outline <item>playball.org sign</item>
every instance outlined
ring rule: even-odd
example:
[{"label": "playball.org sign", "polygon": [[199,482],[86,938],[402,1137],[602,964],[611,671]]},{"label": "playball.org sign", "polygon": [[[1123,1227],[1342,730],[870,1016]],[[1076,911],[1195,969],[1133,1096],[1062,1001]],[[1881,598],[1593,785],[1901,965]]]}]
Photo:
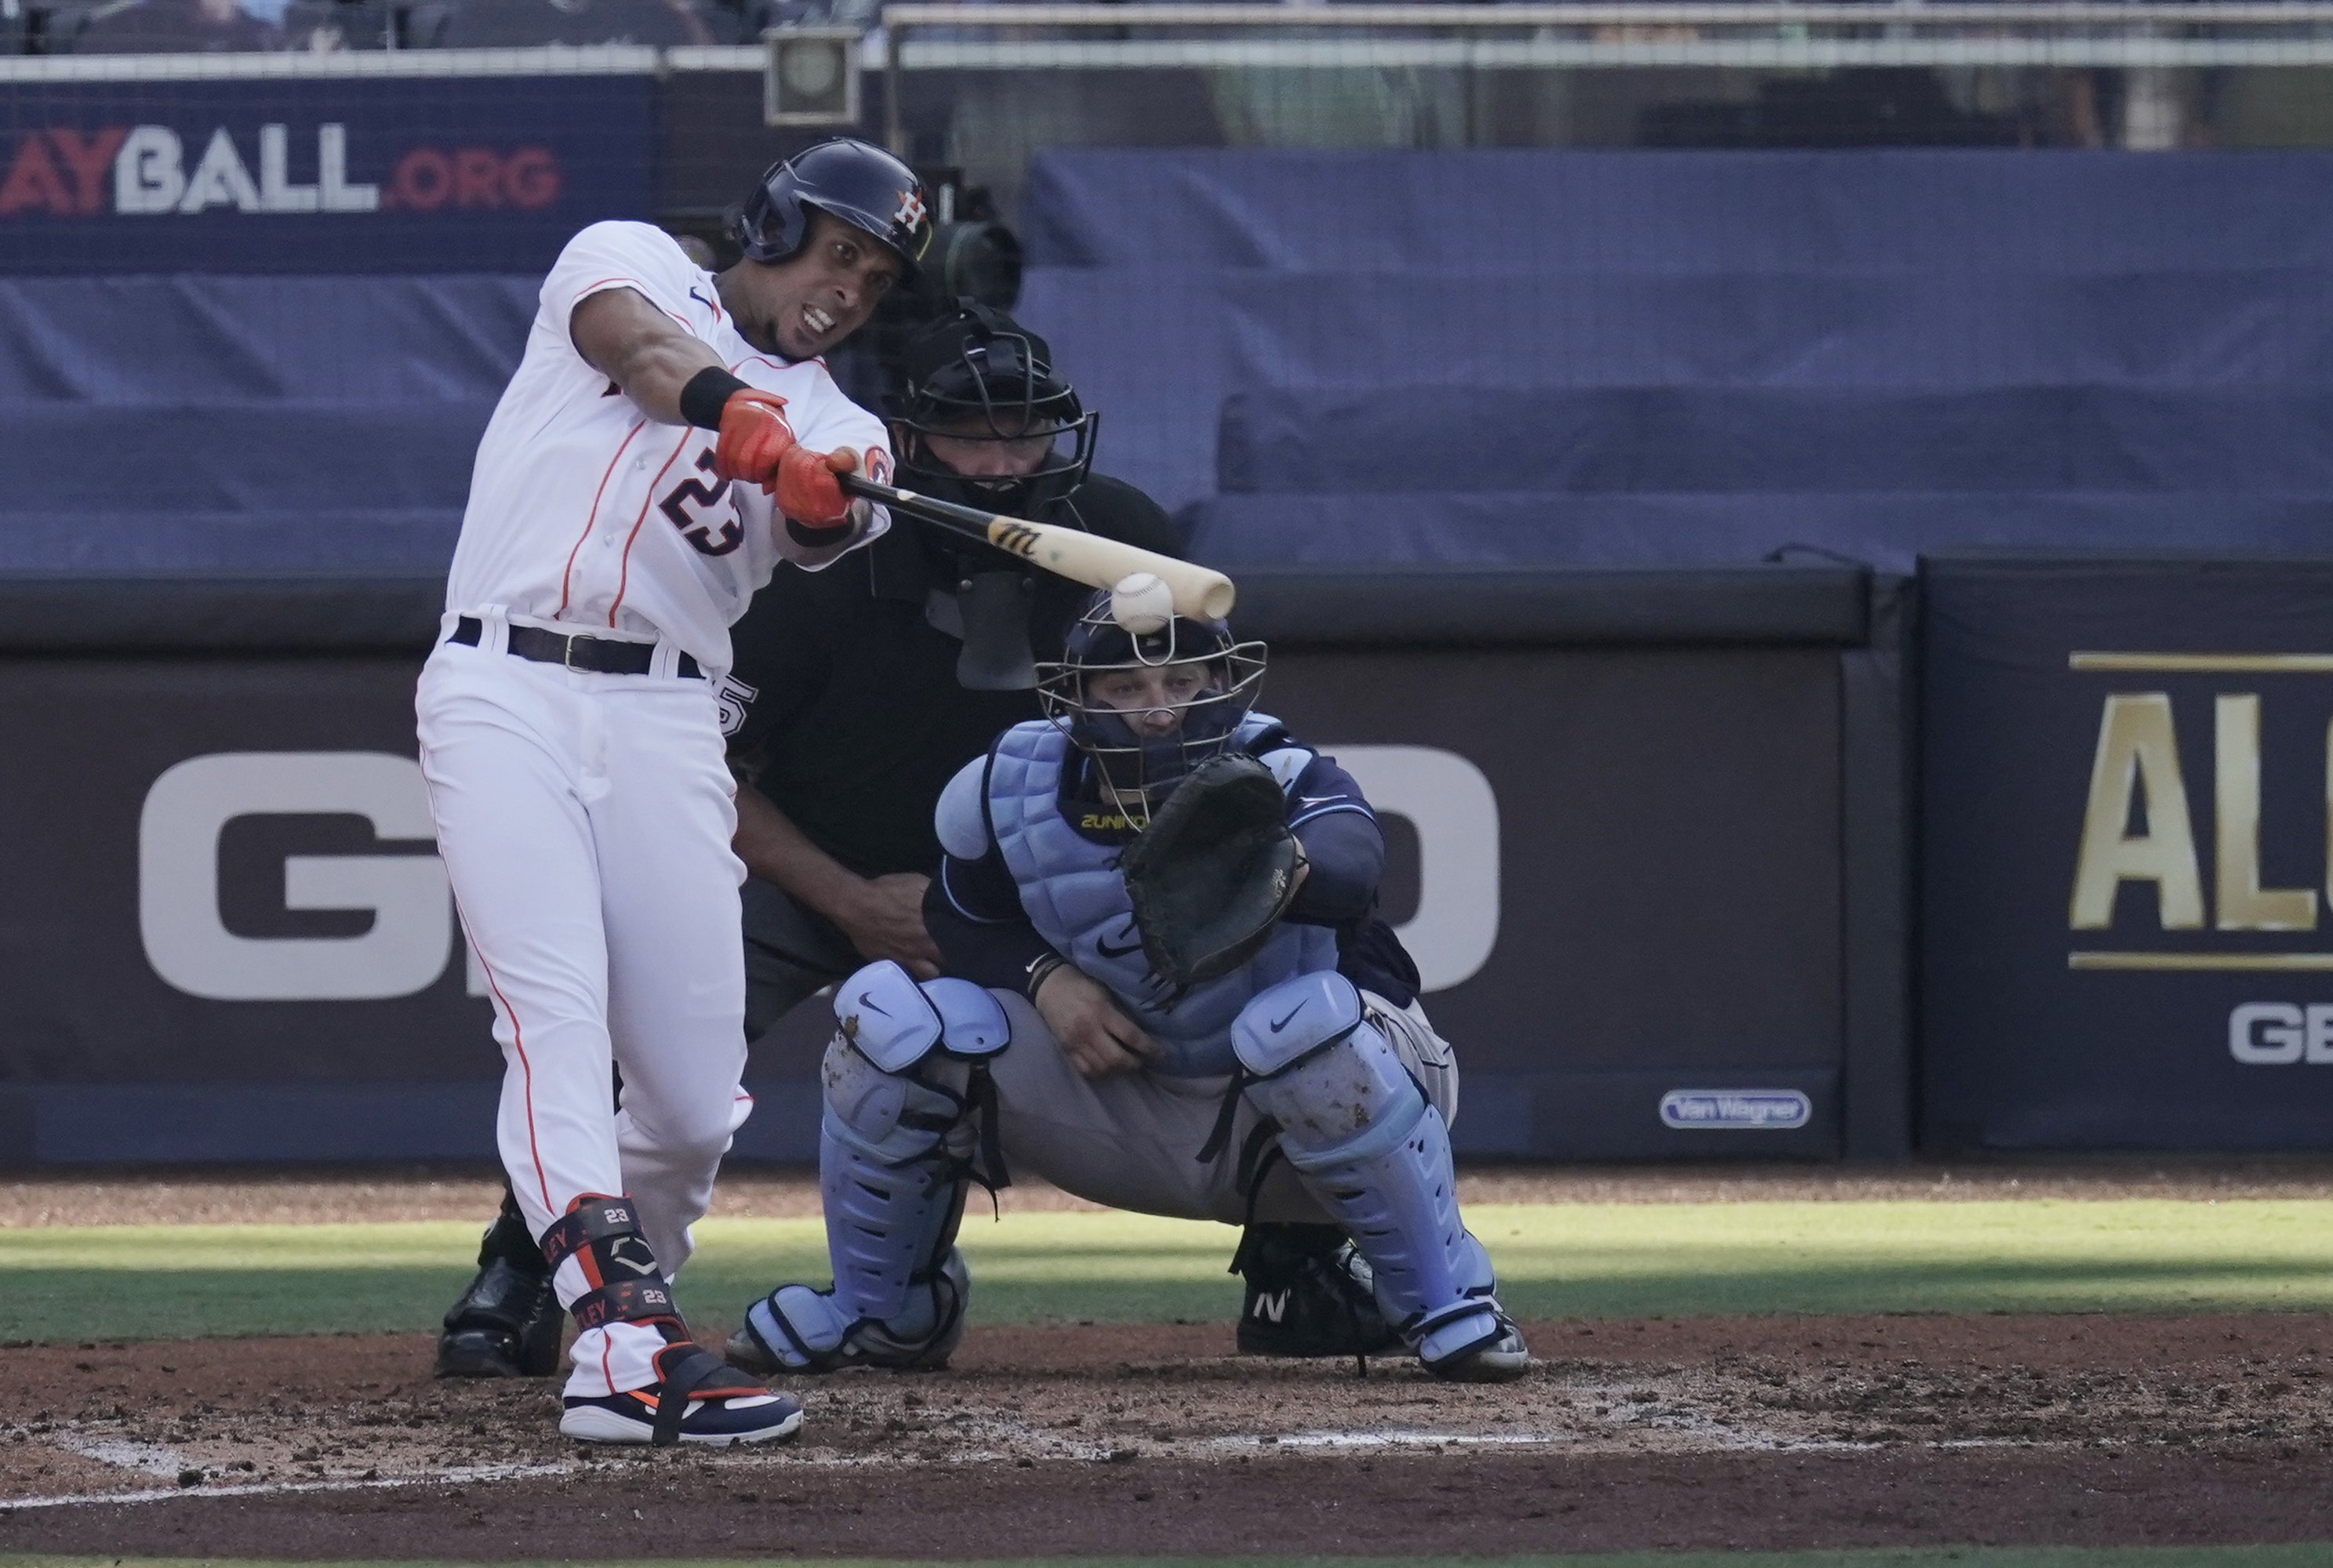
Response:
[{"label": "playball.org sign", "polygon": [[562,177],[556,156],[540,144],[504,151],[489,147],[414,146],[399,157],[386,184],[352,180],[349,175],[347,126],[337,122],[317,126],[305,181],[295,177],[290,127],[281,122],[260,125],[252,158],[226,127],[216,128],[193,160],[179,132],[166,125],[110,126],[86,135],[64,127],[23,135],[0,188],[0,218],[36,210],[61,216],[109,211],[123,215],[196,215],[216,208],[248,214],[370,213],[389,210],[544,208],[557,200]]},{"label": "playball.org sign", "polygon": [[[542,269],[573,229],[601,217],[645,215],[648,206],[648,91],[646,82],[619,78],[139,84],[131,105],[130,84],[93,83],[78,105],[56,89],[0,110],[0,268],[12,271],[370,271]],[[245,106],[221,98],[240,87]],[[183,100],[157,106],[157,92]]]}]

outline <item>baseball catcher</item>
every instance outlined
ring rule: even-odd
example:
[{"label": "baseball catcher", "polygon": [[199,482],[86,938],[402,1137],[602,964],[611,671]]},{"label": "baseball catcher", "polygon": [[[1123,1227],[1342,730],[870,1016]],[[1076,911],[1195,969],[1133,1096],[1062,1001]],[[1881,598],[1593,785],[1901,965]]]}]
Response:
[{"label": "baseball catcher", "polygon": [[1436,1377],[1481,1382],[1521,1377],[1529,1362],[1522,1338],[1496,1302],[1491,1261],[1458,1215],[1447,1131],[1458,1088],[1455,1059],[1416,1003],[1416,970],[1375,909],[1384,839],[1352,777],[1252,708],[1264,665],[1261,644],[1235,642],[1225,625],[1177,617],[1143,636],[1121,628],[1099,594],[1071,629],[1063,658],[1040,671],[1046,720],[1015,724],[949,783],[936,812],[945,858],[926,905],[947,976],[918,984],[896,963],[871,964],[836,989],[838,1031],[826,1055],[821,1177],[834,1285],[785,1285],[754,1305],[726,1353],[742,1366],[792,1372],[943,1364],[963,1330],[970,1281],[955,1238],[968,1182],[1025,1168],[1086,1199],[1137,1211],[1256,1225],[1242,1252],[1250,1284],[1242,1344],[1282,1316],[1290,1294],[1253,1255],[1277,1249],[1285,1276],[1333,1267],[1374,1293],[1377,1344],[1396,1334]]}]

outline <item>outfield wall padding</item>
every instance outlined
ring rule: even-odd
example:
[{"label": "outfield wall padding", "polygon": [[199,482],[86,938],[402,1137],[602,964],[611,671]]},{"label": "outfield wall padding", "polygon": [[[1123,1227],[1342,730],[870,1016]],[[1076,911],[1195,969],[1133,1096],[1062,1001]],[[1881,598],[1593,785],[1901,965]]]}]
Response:
[{"label": "outfield wall padding", "polygon": [[[1468,1154],[1547,1158],[1889,1156],[1905,1147],[1905,1028],[1897,855],[1902,842],[1896,582],[1813,565],[1715,573],[1255,574],[1242,626],[1273,642],[1265,707],[1351,764],[1378,798],[1392,850],[1384,902],[1429,972],[1428,1010],[1459,1049],[1467,1084],[1455,1138]],[[414,758],[411,683],[437,617],[433,587],[421,579],[238,578],[181,583],[0,579],[0,713],[13,741],[0,760],[14,882],[0,923],[0,973],[14,1018],[0,1044],[0,1143],[34,1164],[486,1158],[498,1059],[427,835]],[[827,1031],[811,1003],[756,1048],[748,1077],[759,1107],[737,1143],[739,1157],[803,1161],[815,1152],[815,1055]],[[329,865],[405,863],[397,908],[288,909],[284,866],[293,858]],[[391,811],[334,793],[351,768],[415,809]]]}]

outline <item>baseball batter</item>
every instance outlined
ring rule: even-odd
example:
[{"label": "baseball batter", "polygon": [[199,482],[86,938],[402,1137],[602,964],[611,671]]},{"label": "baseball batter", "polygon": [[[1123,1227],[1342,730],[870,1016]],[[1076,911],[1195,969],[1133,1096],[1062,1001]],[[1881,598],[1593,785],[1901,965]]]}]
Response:
[{"label": "baseball batter", "polygon": [[869,965],[836,989],[839,1029],[825,1059],[821,1179],[834,1285],[785,1285],[752,1306],[728,1353],[743,1364],[817,1372],[853,1364],[917,1366],[943,1362],[962,1332],[970,1282],[955,1238],[968,1180],[998,1181],[1000,1158],[1092,1201],[1175,1217],[1336,1225],[1353,1240],[1384,1318],[1434,1375],[1459,1381],[1505,1381],[1527,1370],[1523,1340],[1499,1306],[1490,1258],[1459,1218],[1447,1131],[1458,1093],[1455,1062],[1416,1001],[1416,971],[1375,907],[1385,844],[1352,777],[1250,707],[1263,667],[1262,645],[1235,643],[1224,624],[1176,617],[1140,632],[1120,626],[1107,593],[1091,600],[1040,688],[1050,720],[1016,724],[947,786],[935,817],[946,856],[926,909],[948,977],[917,983],[896,962]]},{"label": "baseball batter", "polygon": [[[648,225],[598,223],[571,240],[547,277],[522,362],[484,435],[448,586],[443,632],[417,692],[421,755],[441,851],[489,989],[506,1066],[497,1137],[514,1191],[578,1328],[561,1430],[588,1441],[730,1443],[787,1437],[800,1425],[799,1406],[690,1342],[669,1291],[734,1132],[744,1118],[742,956],[733,794],[714,687],[731,662],[728,628],[782,558],[814,569],[877,535],[888,520],[841,493],[838,473],[889,471],[881,422],[841,396],[818,357],[859,326],[929,243],[923,190],[906,166],[866,144],[838,139],[772,168],[733,220],[745,259],[715,277]],[[611,1060],[624,1078],[620,1106],[610,1108]]]}]

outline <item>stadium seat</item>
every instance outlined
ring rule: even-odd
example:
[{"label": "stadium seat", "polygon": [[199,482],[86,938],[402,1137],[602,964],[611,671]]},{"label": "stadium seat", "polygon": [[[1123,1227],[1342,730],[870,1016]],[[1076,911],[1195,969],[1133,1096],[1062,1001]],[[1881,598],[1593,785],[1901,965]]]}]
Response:
[{"label": "stadium seat", "polygon": [[279,51],[287,45],[283,31],[239,9],[232,0],[111,0],[91,8],[70,38],[72,53],[162,53]]},{"label": "stadium seat", "polygon": [[706,45],[724,42],[708,13],[691,0],[460,0],[451,7],[444,29],[429,43],[447,48],[519,47],[543,45],[630,44],[660,47]]}]

